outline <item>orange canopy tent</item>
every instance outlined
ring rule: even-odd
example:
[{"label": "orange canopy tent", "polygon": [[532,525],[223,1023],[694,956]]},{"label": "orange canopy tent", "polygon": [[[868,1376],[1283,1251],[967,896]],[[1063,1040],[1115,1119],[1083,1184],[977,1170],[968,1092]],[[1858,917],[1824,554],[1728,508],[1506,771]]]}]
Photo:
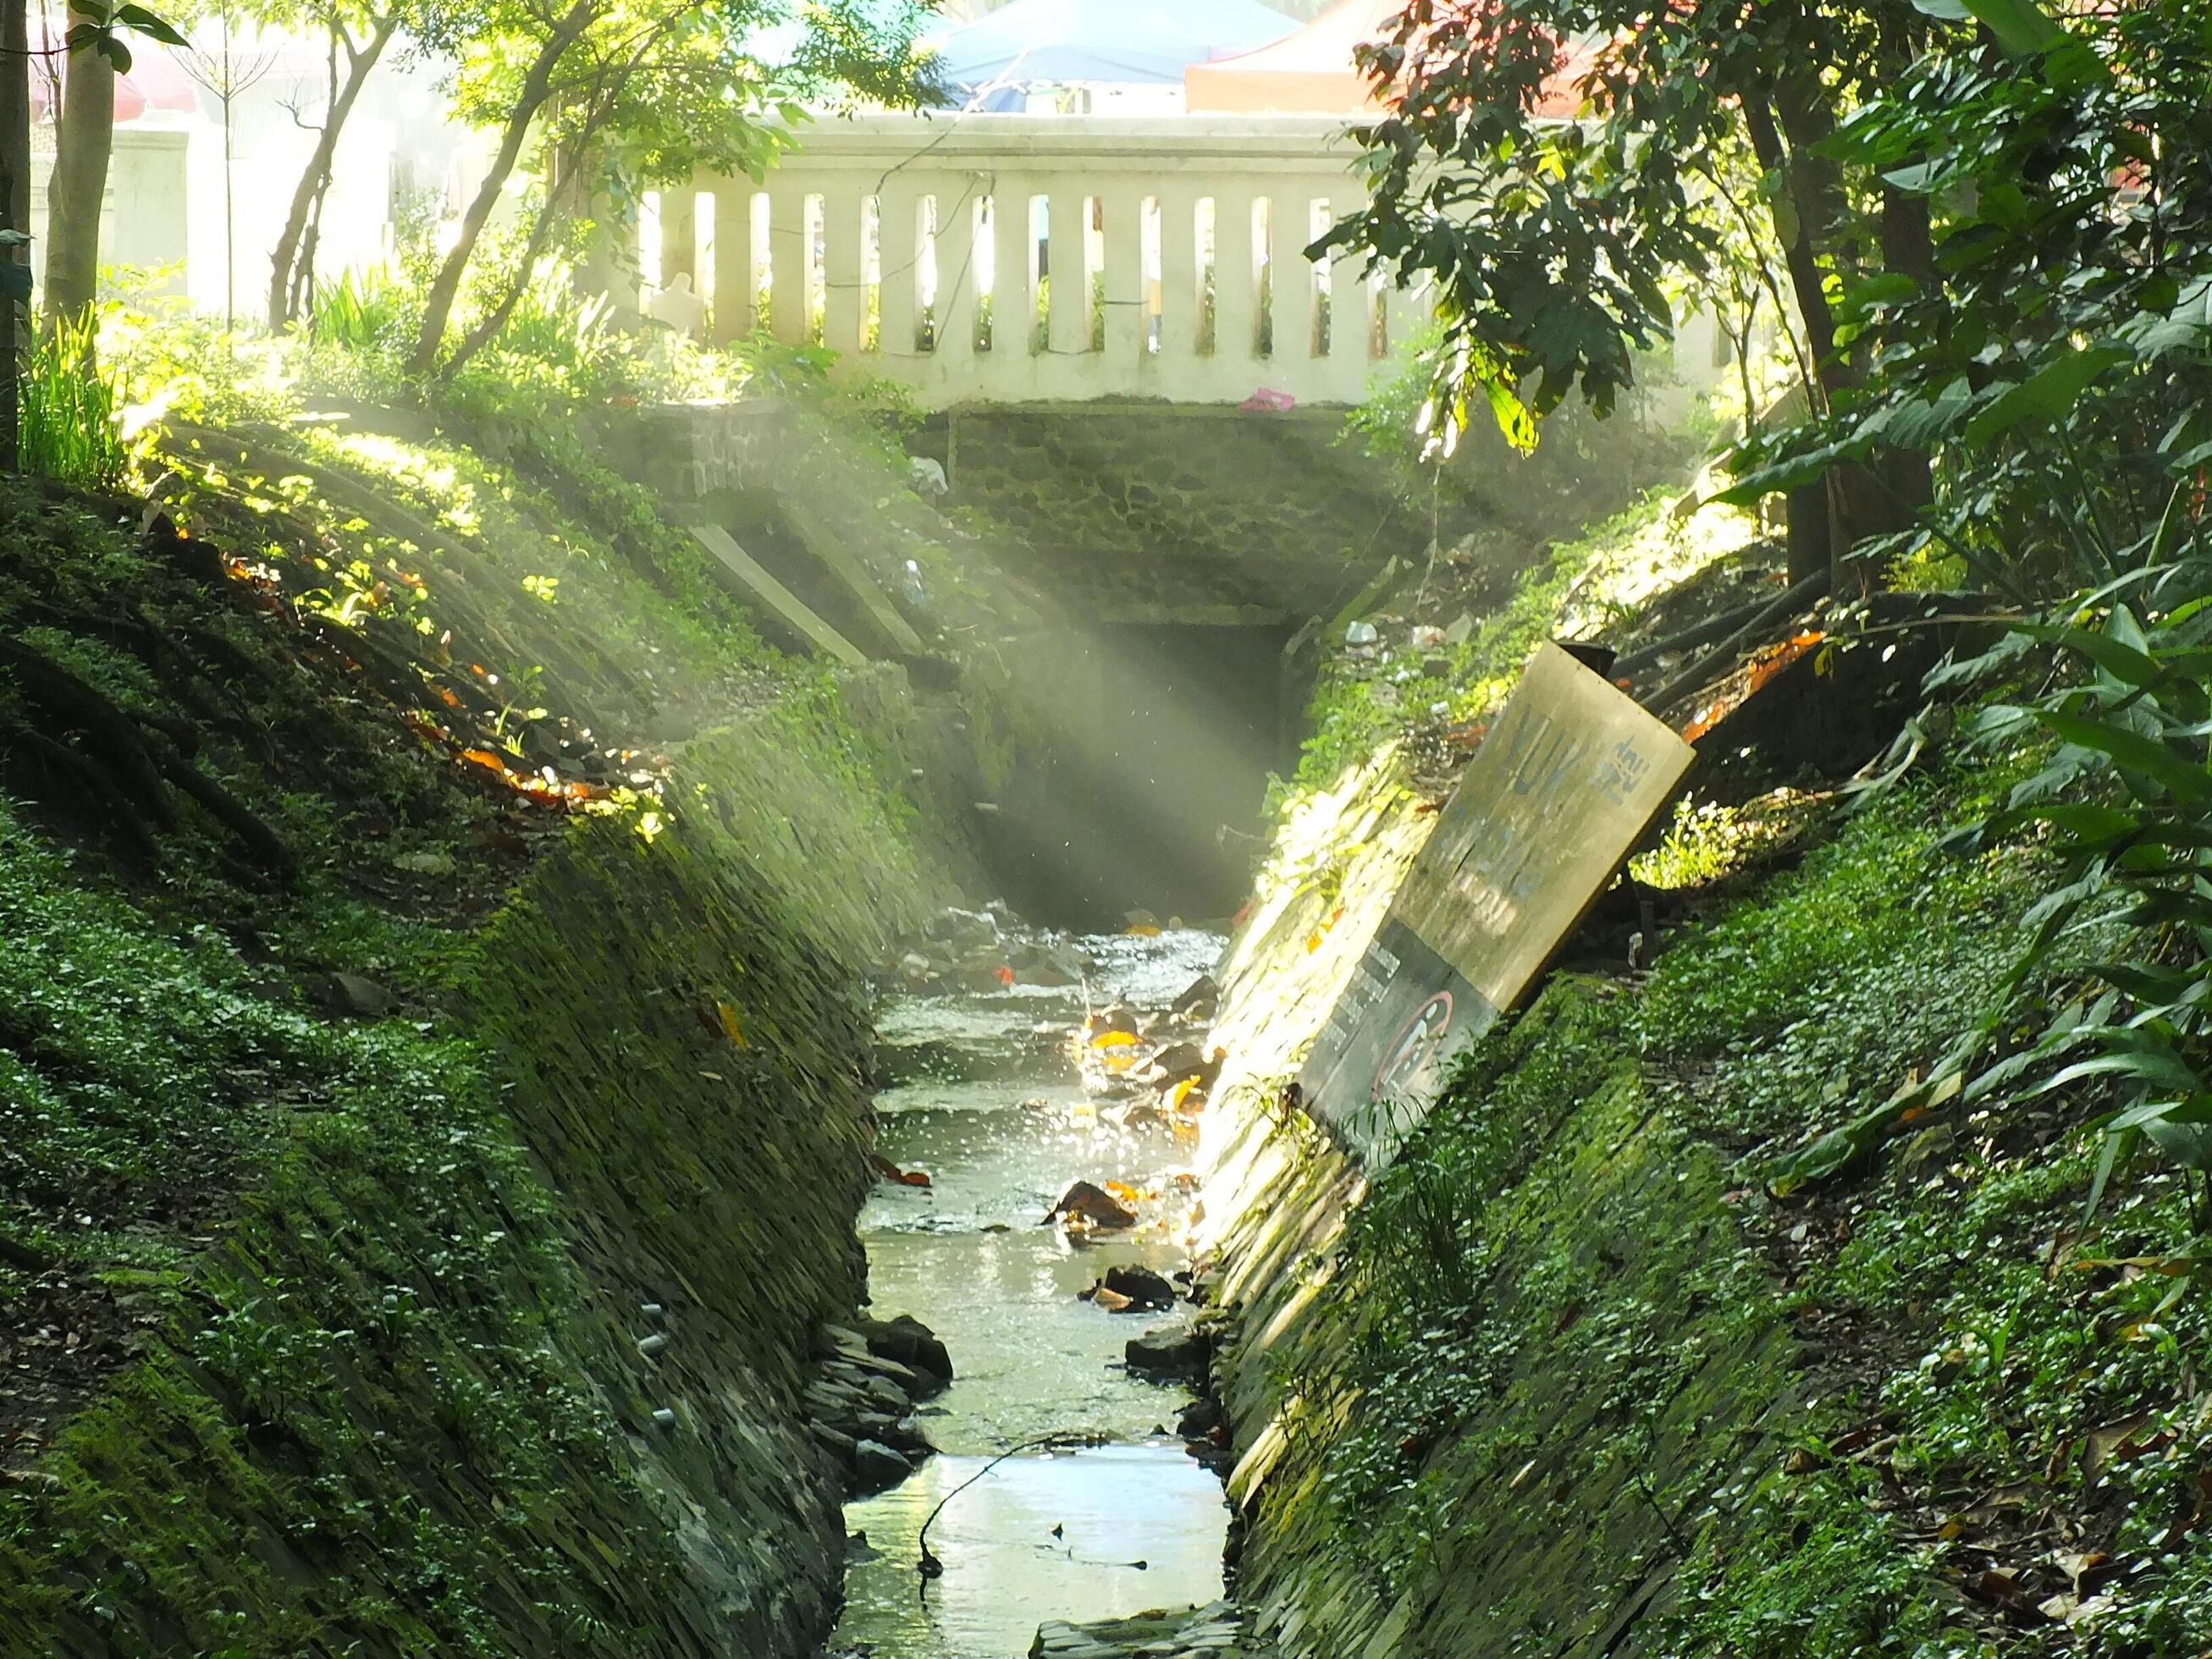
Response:
[{"label": "orange canopy tent", "polygon": [[[1395,21],[1405,9],[1405,0],[1342,0],[1279,41],[1252,51],[1184,68],[1185,107],[1190,113],[1316,112],[1354,117],[1375,113],[1382,106],[1353,59],[1358,46],[1386,39]],[[1589,64],[1589,52],[1571,46],[1565,52],[1539,113],[1571,115],[1580,102],[1571,87]]]}]

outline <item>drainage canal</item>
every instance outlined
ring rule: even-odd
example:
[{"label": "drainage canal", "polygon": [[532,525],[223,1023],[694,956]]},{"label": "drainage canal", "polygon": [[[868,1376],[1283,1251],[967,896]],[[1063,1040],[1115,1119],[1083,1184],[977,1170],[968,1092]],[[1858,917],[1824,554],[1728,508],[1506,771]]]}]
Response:
[{"label": "drainage canal", "polygon": [[[1087,983],[1056,988],[1001,981],[971,947],[943,979],[990,988],[917,990],[892,1004],[880,1023],[887,1086],[878,1098],[880,1155],[932,1184],[880,1183],[862,1218],[874,1316],[917,1315],[945,1343],[957,1377],[921,1414],[919,1425],[939,1449],[893,1488],[848,1504],[848,1607],[830,1652],[886,1659],[1018,1659],[1048,1620],[1088,1621],[1211,1601],[1220,1595],[1226,1511],[1220,1483],[1170,1430],[1189,1395],[1124,1369],[1125,1346],[1134,1335],[1188,1320],[1192,1309],[1109,1311],[1113,1297],[1079,1299],[1113,1268],[1141,1267],[1166,1276],[1182,1267],[1191,1141],[1175,1127],[1174,1091],[1136,1083],[1134,1054],[1165,1053],[1164,1068],[1189,1063],[1169,1008],[1212,966],[1223,940],[1212,933],[1176,930],[1010,945],[1013,959],[1083,966]],[[1079,1180],[1134,1207],[1136,1226],[1089,1229],[1042,1222]],[[1109,1035],[1133,1024],[1148,1032],[1141,1050]],[[937,1577],[917,1572],[925,1523]],[[1120,1002],[1111,1019],[1085,1015]]]},{"label": "drainage canal", "polygon": [[1119,927],[1133,908],[1195,921],[1227,918],[1246,898],[1263,834],[1268,775],[1295,769],[1305,685],[1286,672],[1284,653],[1289,625],[1101,624],[1036,641],[1017,671],[1057,729],[1010,783],[1003,811],[984,826],[993,872],[1017,911],[1039,923],[1078,929]]}]

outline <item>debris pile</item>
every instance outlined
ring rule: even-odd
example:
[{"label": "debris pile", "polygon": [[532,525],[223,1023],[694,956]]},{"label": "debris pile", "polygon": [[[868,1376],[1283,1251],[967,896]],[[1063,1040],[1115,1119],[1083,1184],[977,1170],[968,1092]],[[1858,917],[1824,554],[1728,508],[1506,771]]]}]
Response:
[{"label": "debris pile", "polygon": [[994,900],[979,910],[948,907],[932,917],[921,933],[902,941],[896,965],[896,982],[907,992],[989,992],[1024,986],[1060,989],[1081,986],[1095,967],[1061,935],[1026,928],[1002,901]]},{"label": "debris pile", "polygon": [[1152,1610],[1128,1618],[1080,1626],[1055,1620],[1042,1625],[1030,1650],[1030,1659],[1259,1659],[1270,1650],[1247,1632],[1242,1615],[1232,1602],[1223,1601],[1178,1612]]}]

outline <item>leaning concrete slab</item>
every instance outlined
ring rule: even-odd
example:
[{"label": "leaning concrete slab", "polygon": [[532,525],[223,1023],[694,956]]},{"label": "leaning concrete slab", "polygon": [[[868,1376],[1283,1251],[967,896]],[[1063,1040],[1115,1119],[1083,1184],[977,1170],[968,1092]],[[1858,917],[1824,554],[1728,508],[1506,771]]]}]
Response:
[{"label": "leaning concrete slab", "polygon": [[814,557],[851,592],[896,653],[908,656],[921,654],[925,647],[916,631],[895,608],[843,541],[806,507],[787,500],[780,504],[786,520],[809,554]]},{"label": "leaning concrete slab", "polygon": [[818,652],[853,666],[865,666],[871,659],[797,597],[749,554],[721,526],[708,524],[690,526],[691,535],[784,625],[807,641]]}]

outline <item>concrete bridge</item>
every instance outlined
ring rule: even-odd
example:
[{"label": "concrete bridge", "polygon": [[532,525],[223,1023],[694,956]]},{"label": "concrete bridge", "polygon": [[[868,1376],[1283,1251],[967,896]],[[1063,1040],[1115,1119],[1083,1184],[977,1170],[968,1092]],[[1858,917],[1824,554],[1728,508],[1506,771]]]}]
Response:
[{"label": "concrete bridge", "polygon": [[647,309],[669,289],[698,295],[714,338],[730,339],[763,323],[781,341],[826,344],[860,369],[904,383],[929,407],[1118,398],[1233,405],[1264,387],[1304,404],[1352,404],[1364,397],[1372,369],[1423,316],[1422,302],[1364,278],[1350,261],[1308,262],[1302,250],[1364,198],[1342,121],[1311,116],[1114,118],[945,113],[825,120],[810,127],[764,182],[710,177],[650,198],[631,258]]}]

